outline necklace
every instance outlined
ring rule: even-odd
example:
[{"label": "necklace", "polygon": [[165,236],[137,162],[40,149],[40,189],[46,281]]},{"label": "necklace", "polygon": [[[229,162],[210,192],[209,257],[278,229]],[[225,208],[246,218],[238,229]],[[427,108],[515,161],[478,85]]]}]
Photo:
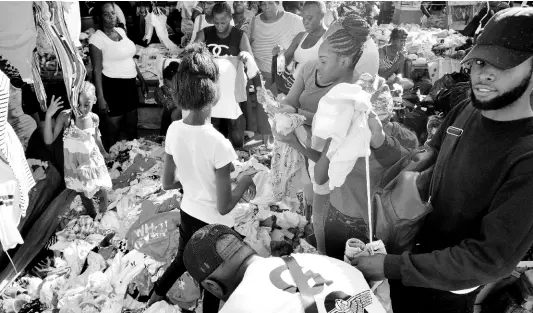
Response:
[{"label": "necklace", "polygon": [[387,51],[388,46],[386,46],[384,51],[385,53],[385,58],[381,60],[380,61],[381,68],[382,67],[389,69],[398,61],[399,57],[399,51],[397,51],[392,61],[391,59],[390,61]]}]

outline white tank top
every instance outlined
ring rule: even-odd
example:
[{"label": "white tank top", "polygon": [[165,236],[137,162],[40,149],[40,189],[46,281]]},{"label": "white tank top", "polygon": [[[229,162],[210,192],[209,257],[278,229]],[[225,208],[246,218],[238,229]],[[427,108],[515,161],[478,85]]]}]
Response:
[{"label": "white tank top", "polygon": [[294,60],[299,64],[296,66],[302,65],[308,62],[308,61],[317,60],[318,58],[318,52],[319,48],[323,41],[323,37],[320,38],[316,44],[312,47],[307,49],[303,49],[302,47],[302,43],[304,42],[308,35],[306,32],[294,53]]}]

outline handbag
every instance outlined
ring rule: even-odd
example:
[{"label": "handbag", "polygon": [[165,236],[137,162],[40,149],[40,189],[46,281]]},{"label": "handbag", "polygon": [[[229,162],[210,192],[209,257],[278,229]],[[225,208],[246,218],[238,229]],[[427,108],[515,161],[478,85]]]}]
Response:
[{"label": "handbag", "polygon": [[475,108],[469,103],[451,126],[447,128],[438,156],[432,148],[426,146],[424,150],[413,151],[385,171],[378,183],[378,188],[373,197],[373,220],[376,236],[384,242],[389,254],[400,254],[406,251],[412,251],[415,245],[416,238],[425,218],[433,209],[431,201],[437,190],[443,174],[443,170],[463,132],[464,127],[473,115]]}]

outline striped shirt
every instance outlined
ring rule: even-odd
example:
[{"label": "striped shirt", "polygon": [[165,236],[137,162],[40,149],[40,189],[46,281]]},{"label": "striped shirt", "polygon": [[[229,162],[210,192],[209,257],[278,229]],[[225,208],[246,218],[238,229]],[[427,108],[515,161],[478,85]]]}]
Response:
[{"label": "striped shirt", "polygon": [[16,177],[20,193],[20,206],[19,204],[21,218],[25,216],[29,201],[28,194],[35,184],[32,174],[27,162],[22,145],[13,129],[7,122],[10,84],[9,79],[4,73],[0,71],[0,155],[4,161],[5,159]]},{"label": "striped shirt", "polygon": [[271,23],[266,23],[261,20],[260,15],[255,17],[255,21],[252,22],[251,46],[257,64],[260,71],[269,73],[271,72],[272,58],[272,51],[275,46],[279,45],[286,49],[289,47],[296,35],[305,30],[300,16],[285,11],[283,15],[277,22]]}]

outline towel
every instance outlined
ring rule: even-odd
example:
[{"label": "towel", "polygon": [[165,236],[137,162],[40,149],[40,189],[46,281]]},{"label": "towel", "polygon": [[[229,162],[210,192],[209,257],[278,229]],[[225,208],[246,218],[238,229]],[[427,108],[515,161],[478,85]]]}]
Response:
[{"label": "towel", "polygon": [[352,170],[359,157],[368,157],[370,154],[370,144],[371,134],[367,120],[367,115],[371,108],[370,98],[370,94],[362,90],[360,85],[343,83],[334,87],[320,100],[317,111],[315,115],[315,123],[312,131],[314,136],[324,139],[333,138],[327,155],[330,161],[330,165],[328,173],[329,177],[329,186],[331,190],[344,184],[346,177]]}]

